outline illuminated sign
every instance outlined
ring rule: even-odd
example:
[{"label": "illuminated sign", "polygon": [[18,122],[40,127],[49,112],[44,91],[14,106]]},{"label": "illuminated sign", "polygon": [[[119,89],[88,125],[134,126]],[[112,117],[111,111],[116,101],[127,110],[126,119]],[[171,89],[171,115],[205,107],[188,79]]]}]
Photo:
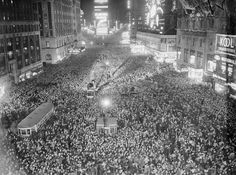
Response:
[{"label": "illuminated sign", "polygon": [[234,73],[235,71],[236,73],[236,61],[233,56],[227,55],[217,55],[213,58],[215,58],[214,64],[215,62],[213,73],[214,73],[213,76],[214,77],[221,80],[226,81],[228,78],[228,82],[231,82],[234,78],[233,79]]},{"label": "illuminated sign", "polygon": [[98,9],[108,9],[108,6],[96,6],[93,8]]},{"label": "illuminated sign", "polygon": [[192,79],[193,79],[198,82],[202,82],[204,72],[203,69],[199,69],[189,68],[188,75],[189,78]]},{"label": "illuminated sign", "polygon": [[227,35],[217,34],[216,37],[216,52],[218,53],[227,54],[229,55],[236,56],[236,35]]},{"label": "illuminated sign", "polygon": [[217,84],[216,82],[215,87],[216,92],[220,93],[224,93],[226,91],[226,87],[225,86],[218,83]]},{"label": "illuminated sign", "polygon": [[108,3],[108,0],[96,0],[93,2],[100,4]]},{"label": "illuminated sign", "polygon": [[95,1],[94,10],[95,13],[94,14],[96,19],[101,20],[107,20],[108,16],[108,0],[95,0],[94,3]]},{"label": "illuminated sign", "polygon": [[128,0],[127,3],[127,9],[130,9],[131,7],[131,0]]},{"label": "illuminated sign", "polygon": [[100,13],[95,13],[96,20],[97,19],[107,19],[108,15],[108,13],[102,12]]},{"label": "illuminated sign", "polygon": [[160,16],[164,14],[164,12],[162,6],[162,1],[164,0],[146,0],[146,24],[152,28],[158,27],[160,24]]}]

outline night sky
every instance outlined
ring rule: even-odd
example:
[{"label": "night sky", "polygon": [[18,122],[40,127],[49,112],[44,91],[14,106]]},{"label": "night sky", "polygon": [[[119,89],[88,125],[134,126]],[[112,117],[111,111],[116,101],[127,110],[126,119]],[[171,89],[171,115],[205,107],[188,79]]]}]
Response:
[{"label": "night sky", "polygon": [[[125,23],[127,18],[126,1],[128,0],[109,0],[109,4],[110,16],[112,20],[118,20],[124,23],[124,21]],[[92,22],[93,20],[93,14],[94,4],[94,0],[81,0],[81,8],[84,12],[85,14],[85,18],[87,22]]]}]

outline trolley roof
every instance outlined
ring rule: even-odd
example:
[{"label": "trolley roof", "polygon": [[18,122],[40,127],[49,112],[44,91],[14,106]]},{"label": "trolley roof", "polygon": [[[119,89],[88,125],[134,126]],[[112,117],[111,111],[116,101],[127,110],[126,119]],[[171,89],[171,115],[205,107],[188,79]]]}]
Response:
[{"label": "trolley roof", "polygon": [[18,128],[20,129],[27,128],[31,128],[33,127],[41,121],[45,115],[49,113],[54,107],[54,106],[51,102],[47,102],[42,104],[38,107],[24,119],[18,124]]}]

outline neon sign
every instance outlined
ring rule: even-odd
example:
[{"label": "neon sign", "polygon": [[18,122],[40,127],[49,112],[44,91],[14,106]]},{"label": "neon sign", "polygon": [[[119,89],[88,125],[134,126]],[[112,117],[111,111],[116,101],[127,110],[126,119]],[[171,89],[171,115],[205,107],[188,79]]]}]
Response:
[{"label": "neon sign", "polygon": [[146,6],[147,10],[146,17],[146,24],[152,28],[155,28],[159,26],[160,18],[160,16],[164,14],[164,12],[161,6],[162,2],[161,0],[146,0]]},{"label": "neon sign", "polygon": [[216,37],[216,52],[224,54],[233,55],[231,56],[236,56],[236,36],[234,35],[227,35],[217,34]]}]

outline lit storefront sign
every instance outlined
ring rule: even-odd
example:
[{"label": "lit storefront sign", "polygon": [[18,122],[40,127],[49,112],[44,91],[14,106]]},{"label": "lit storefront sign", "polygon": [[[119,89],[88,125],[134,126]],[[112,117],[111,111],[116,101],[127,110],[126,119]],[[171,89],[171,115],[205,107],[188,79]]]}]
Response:
[{"label": "lit storefront sign", "polygon": [[203,69],[201,69],[189,68],[188,71],[188,77],[191,79],[193,79],[198,82],[202,82],[204,72]]},{"label": "lit storefront sign", "polygon": [[226,91],[226,87],[225,86],[218,83],[217,84],[216,82],[215,87],[216,92],[220,93],[224,93]]}]

